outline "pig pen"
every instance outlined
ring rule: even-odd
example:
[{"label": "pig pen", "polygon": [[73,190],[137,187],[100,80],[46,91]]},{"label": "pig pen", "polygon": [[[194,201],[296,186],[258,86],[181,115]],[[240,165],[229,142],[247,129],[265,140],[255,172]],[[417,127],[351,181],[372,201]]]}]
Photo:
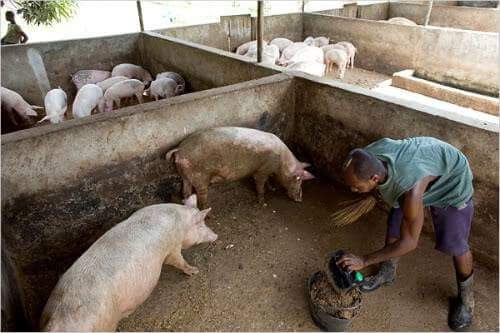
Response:
[{"label": "pig pen", "polygon": [[[322,258],[332,249],[344,248],[361,253],[375,249],[383,243],[385,211],[377,209],[357,223],[342,229],[332,229],[329,218],[335,203],[353,196],[329,181],[337,179],[342,158],[349,149],[383,136],[433,135],[455,144],[468,155],[475,174],[477,215],[471,236],[474,252],[483,264],[477,264],[477,329],[495,330],[498,320],[498,301],[488,296],[497,291],[498,274],[490,268],[498,262],[497,204],[498,200],[497,132],[451,120],[387,101],[381,96],[368,94],[366,90],[354,91],[298,77],[294,78],[281,74],[257,80],[209,90],[154,103],[129,107],[119,111],[64,123],[57,127],[48,126],[6,135],[2,139],[2,214],[3,278],[7,281],[12,322],[14,330],[37,329],[38,316],[59,275],[104,231],[145,205],[174,200],[180,188],[179,179],[172,167],[163,160],[163,154],[190,133],[203,128],[225,125],[249,126],[272,132],[284,139],[303,159],[313,162],[320,180],[306,183],[303,203],[292,203],[280,189],[267,194],[267,206],[257,206],[250,181],[210,188],[209,202],[215,211],[208,223],[221,237],[214,245],[203,245],[188,251],[188,260],[200,267],[201,274],[189,279],[167,265],[153,294],[135,313],[121,323],[120,330],[312,330],[304,292],[306,276],[321,267]],[[423,237],[421,247],[402,262],[397,285],[365,298],[362,314],[352,328],[359,330],[446,330],[447,297],[454,293],[451,259],[433,250],[431,238]],[[389,121],[396,124],[413,123],[411,128],[386,126]]]},{"label": "pig pen", "polygon": [[[199,91],[269,75],[275,72],[263,67],[256,67],[247,62],[229,58],[218,58],[218,50],[210,48],[196,47],[191,43],[178,43],[174,53],[169,47],[173,43],[144,34],[131,34],[63,41],[2,46],[2,59],[1,68],[2,86],[18,92],[29,104],[43,106],[46,93],[51,89],[60,87],[67,93],[68,101],[67,120],[72,118],[71,111],[74,98],[76,94],[76,88],[71,81],[71,75],[79,70],[92,69],[111,71],[113,67],[121,63],[131,63],[139,65],[150,71],[154,78],[158,72],[171,71],[179,73],[186,81],[186,93]],[[222,73],[217,66],[227,66],[231,63],[235,70],[231,73]],[[209,67],[199,68],[200,58],[205,59],[204,65]],[[145,101],[149,103],[152,99],[146,96]],[[48,125],[49,121],[45,123],[30,126]],[[41,119],[46,113],[40,114],[37,120]],[[178,57],[186,57],[179,61]]]},{"label": "pig pen", "polygon": [[[58,278],[84,250],[103,233],[138,209],[151,204],[178,200],[180,179],[172,166],[164,161],[164,154],[189,134],[201,129],[227,125],[252,127],[274,133],[284,140],[301,159],[313,163],[313,171],[320,179],[304,184],[304,203],[294,203],[279,189],[266,193],[266,206],[257,205],[252,183],[247,181],[211,187],[208,198],[214,212],[207,223],[220,237],[215,244],[200,246],[187,251],[187,260],[200,268],[200,274],[189,279],[168,265],[164,267],[159,284],[145,303],[119,325],[119,330],[315,330],[306,307],[305,282],[308,275],[321,268],[323,258],[331,250],[342,248],[359,253],[375,250],[383,244],[385,209],[378,208],[356,223],[341,229],[332,228],[329,218],[336,203],[353,197],[338,182],[343,158],[350,149],[386,136],[396,138],[420,135],[431,135],[452,143],[467,155],[474,173],[476,214],[470,242],[476,259],[477,287],[476,330],[498,330],[498,299],[489,296],[498,292],[498,117],[480,118],[440,110],[366,89],[299,74],[279,74],[252,80],[275,72],[271,69],[208,47],[144,32],[139,40],[147,57],[144,66],[154,71],[163,66],[174,69],[183,68],[197,86],[215,88],[54,125],[44,126],[2,136],[2,330],[37,330],[40,312]],[[354,330],[446,330],[447,298],[455,294],[452,260],[433,249],[431,226],[428,220],[419,248],[403,260],[394,286],[365,297],[361,315],[353,324]],[[198,72],[195,67],[208,69]]]}]

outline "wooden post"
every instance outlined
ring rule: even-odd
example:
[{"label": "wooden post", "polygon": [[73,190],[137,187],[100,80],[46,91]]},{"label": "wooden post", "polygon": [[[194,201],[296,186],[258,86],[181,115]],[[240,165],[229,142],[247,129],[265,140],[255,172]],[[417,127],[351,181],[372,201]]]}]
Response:
[{"label": "wooden post", "polygon": [[424,26],[427,26],[429,24],[431,12],[433,5],[433,0],[428,0],[428,6],[426,15],[424,23]]},{"label": "wooden post", "polygon": [[141,2],[142,1],[138,0],[137,2],[136,0],[138,14],[140,26],[140,30],[141,32],[144,31],[144,27],[143,18]]},{"label": "wooden post", "polygon": [[258,0],[257,3],[257,61],[259,64],[262,60],[263,42],[263,0]]}]

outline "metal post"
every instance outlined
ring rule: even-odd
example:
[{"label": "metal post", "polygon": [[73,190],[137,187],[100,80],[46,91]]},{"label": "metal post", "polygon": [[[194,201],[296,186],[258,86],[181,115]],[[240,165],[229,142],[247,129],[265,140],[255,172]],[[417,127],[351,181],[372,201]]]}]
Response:
[{"label": "metal post", "polygon": [[305,0],[302,0],[302,6],[301,10],[302,8],[302,13],[306,12],[305,11]]},{"label": "metal post", "polygon": [[141,32],[144,31],[144,27],[143,18],[141,2],[142,1],[138,0],[137,2],[136,0],[138,14],[140,26],[140,30]]},{"label": "metal post", "polygon": [[258,0],[257,3],[257,61],[259,64],[262,60],[263,42],[263,0]]}]

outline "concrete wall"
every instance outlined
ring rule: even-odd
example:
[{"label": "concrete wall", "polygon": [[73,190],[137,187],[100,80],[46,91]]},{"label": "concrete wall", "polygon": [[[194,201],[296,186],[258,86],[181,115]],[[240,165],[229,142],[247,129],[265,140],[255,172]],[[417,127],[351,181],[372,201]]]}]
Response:
[{"label": "concrete wall", "polygon": [[[322,171],[323,175],[337,181],[341,181],[341,169],[344,158],[351,149],[364,146],[383,137],[400,138],[415,136],[432,136],[446,141],[458,148],[467,156],[474,174],[475,196],[474,194],[475,215],[471,237],[471,244],[475,255],[478,259],[491,265],[498,265],[498,180],[499,172],[498,129],[491,131],[471,126],[415,109],[408,104],[391,102],[377,93],[356,87],[344,89],[328,84],[315,83],[309,80],[296,78],[296,101],[294,146],[305,159],[312,162],[314,166]],[[432,230],[427,223],[427,231]]]},{"label": "concrete wall", "polygon": [[356,17],[359,18],[371,20],[384,20],[388,19],[390,2],[375,4],[368,5],[358,6],[357,15]]},{"label": "concrete wall", "polygon": [[36,330],[40,312],[59,276],[82,252],[106,230],[138,209],[146,205],[171,201],[171,194],[180,191],[180,181],[173,168],[164,158],[165,153],[180,142],[188,134],[211,127],[229,125],[251,127],[275,133],[286,141],[290,137],[293,129],[294,94],[292,78],[281,74],[272,77],[126,108],[120,110],[50,126],[44,126],[2,136],[2,246],[17,269],[18,282],[24,296],[23,306],[28,316],[27,322]]},{"label": "concrete wall", "polygon": [[[457,6],[445,6],[438,3],[433,6],[429,24],[435,26],[474,30],[488,32],[497,32],[500,12],[494,8],[480,8]],[[405,17],[419,24],[423,24],[427,10],[427,4],[420,4],[398,3],[391,2],[389,8],[389,17]]]},{"label": "concrete wall", "polygon": [[[265,16],[264,20],[263,29],[264,39],[270,41],[274,38],[278,37],[282,37],[287,38],[293,41],[303,41],[303,31],[302,14],[298,13],[294,14],[285,14],[281,15]],[[256,18],[252,18],[252,39],[256,39]]]},{"label": "concrete wall", "polygon": [[463,30],[435,28],[431,27],[405,26],[367,20],[314,14],[304,14],[304,35],[326,35],[333,41],[347,40],[355,44],[358,50],[355,61],[357,66],[367,69],[389,74],[405,69],[416,69],[416,74],[439,82],[482,93],[498,94],[498,36],[494,33],[478,32]]},{"label": "concrete wall", "polygon": [[267,67],[256,65],[254,61],[249,58],[233,54],[210,47],[184,41],[174,38],[152,33],[143,33],[143,39],[144,51],[147,56],[145,59],[145,66],[151,69],[152,73],[156,73],[169,70],[177,72],[185,78],[187,83],[187,89],[191,91],[197,91],[237,83],[262,77],[278,73],[278,72]]},{"label": "concrete wall", "polygon": [[81,69],[90,69],[111,70],[114,65],[126,62],[140,64],[142,63],[138,44],[139,34],[128,34],[124,35],[41,43],[31,43],[24,45],[1,46],[2,55],[1,70],[2,86],[17,91],[30,103],[43,106],[43,98],[47,91],[58,86],[65,90],[71,101],[77,91],[71,81],[70,75]]}]

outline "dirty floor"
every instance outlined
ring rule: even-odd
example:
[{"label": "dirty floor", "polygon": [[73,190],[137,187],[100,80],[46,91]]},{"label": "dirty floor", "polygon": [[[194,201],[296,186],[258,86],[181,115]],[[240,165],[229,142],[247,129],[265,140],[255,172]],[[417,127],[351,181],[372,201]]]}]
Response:
[{"label": "dirty floor", "polygon": [[[211,188],[209,198],[213,213],[206,223],[220,236],[214,244],[203,244],[185,251],[185,257],[190,263],[199,267],[200,273],[190,278],[170,266],[164,266],[158,285],[145,303],[119,325],[120,331],[317,331],[309,315],[305,290],[306,280],[309,275],[322,268],[323,260],[328,252],[340,248],[360,254],[375,250],[383,245],[386,213],[376,209],[354,224],[340,229],[333,228],[328,220],[335,204],[350,197],[330,185],[314,180],[304,185],[304,201],[300,203],[291,202],[280,190],[267,193],[267,206],[261,206],[256,203],[252,185],[248,183]],[[433,242],[429,236],[422,236],[417,250],[403,258],[399,267],[397,280],[394,285],[364,296],[360,315],[352,322],[351,331],[448,331],[447,318],[449,298],[456,294],[452,259],[433,249]],[[476,265],[476,311],[474,331],[498,331],[498,271]]]},{"label": "dirty floor", "polygon": [[346,69],[344,76],[342,80],[337,77],[337,72],[335,67],[333,72],[328,73],[325,77],[334,80],[363,87],[365,88],[372,89],[384,81],[391,79],[390,75],[379,73],[356,67]]}]

